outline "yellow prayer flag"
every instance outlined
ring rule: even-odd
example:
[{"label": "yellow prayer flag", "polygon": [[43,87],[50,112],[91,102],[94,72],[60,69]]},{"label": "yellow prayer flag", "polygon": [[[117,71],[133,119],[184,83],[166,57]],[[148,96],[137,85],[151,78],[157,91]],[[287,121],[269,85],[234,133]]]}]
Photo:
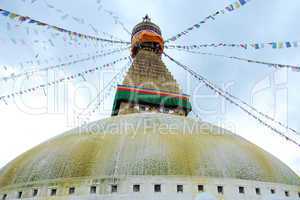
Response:
[{"label": "yellow prayer flag", "polygon": [[234,3],[234,7],[237,9],[241,7],[240,2],[238,1]]},{"label": "yellow prayer flag", "polygon": [[9,18],[12,19],[16,18],[18,15],[14,13],[10,13]]},{"label": "yellow prayer flag", "polygon": [[284,43],[283,42],[279,42],[278,44],[278,48],[284,48]]}]

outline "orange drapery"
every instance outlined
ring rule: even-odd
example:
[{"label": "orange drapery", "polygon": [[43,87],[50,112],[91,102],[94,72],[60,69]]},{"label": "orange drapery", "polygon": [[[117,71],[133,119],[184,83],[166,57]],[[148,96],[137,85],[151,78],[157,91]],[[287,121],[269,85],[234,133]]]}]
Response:
[{"label": "orange drapery", "polygon": [[143,31],[142,31],[133,36],[132,41],[132,47],[135,47],[137,44],[145,42],[154,42],[159,44],[162,50],[163,50],[164,44],[163,38],[158,34],[151,31],[145,31],[147,30]]}]

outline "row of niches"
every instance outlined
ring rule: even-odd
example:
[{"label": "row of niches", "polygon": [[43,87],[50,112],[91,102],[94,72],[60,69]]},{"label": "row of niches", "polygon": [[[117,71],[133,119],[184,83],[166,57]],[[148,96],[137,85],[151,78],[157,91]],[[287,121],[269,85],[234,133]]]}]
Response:
[{"label": "row of niches", "polygon": [[[39,197],[43,197],[47,196],[52,197],[57,196],[61,194],[70,195],[81,195],[79,192],[78,194],[75,186],[73,187],[64,188],[54,187],[48,188],[48,192],[44,194],[37,188],[31,188],[31,195],[24,195],[24,191],[18,191],[14,194],[7,195],[9,194],[3,194],[1,200],[13,199],[32,198]],[[295,199],[295,195],[294,197],[289,190],[282,190],[278,191],[272,187],[266,195],[274,195],[288,197]],[[90,195],[103,194],[100,190],[100,185],[91,185],[86,193],[88,192]],[[127,192],[138,193],[142,193],[144,188],[142,184],[134,184],[130,186],[132,190]],[[237,186],[236,191],[232,194],[236,193],[242,195],[248,195],[246,194],[251,191],[248,190],[250,189],[243,186]],[[113,194],[117,194],[119,191],[119,184],[110,184],[106,187],[109,187],[109,193]],[[152,189],[153,193],[164,193],[163,184],[154,184]],[[223,195],[227,192],[225,187],[221,185],[216,185],[215,192],[219,195]],[[185,185],[181,184],[174,185],[174,190],[179,194],[185,192]],[[195,185],[195,192],[201,193],[206,191],[205,185]],[[253,192],[257,195],[265,195],[259,187],[255,187]],[[298,198],[300,199],[300,193],[298,190],[296,193]],[[276,194],[282,191],[282,194]],[[68,190],[66,191],[59,191],[60,190]],[[266,190],[263,191],[266,193]]]},{"label": "row of niches", "polygon": [[184,116],[185,114],[185,113],[182,109],[178,108],[170,108],[153,106],[140,104],[134,104],[122,102],[120,106],[120,109],[119,113],[122,114],[137,113],[145,113],[150,112],[157,113],[174,114]]}]

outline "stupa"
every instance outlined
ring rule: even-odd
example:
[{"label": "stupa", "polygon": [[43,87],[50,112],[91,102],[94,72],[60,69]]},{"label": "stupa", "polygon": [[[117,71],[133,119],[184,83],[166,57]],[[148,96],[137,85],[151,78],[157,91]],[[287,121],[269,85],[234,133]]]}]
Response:
[{"label": "stupa", "polygon": [[164,48],[164,42],[160,28],[156,25],[146,16],[143,21],[134,27],[132,34],[132,46],[131,51],[133,62],[122,84],[118,86],[113,106],[112,117],[91,123],[83,127],[74,129],[49,140],[24,153],[6,165],[0,172],[0,199],[45,199],[62,200],[66,199],[83,200],[183,200],[263,200],[300,199],[300,179],[291,169],[278,159],[252,143],[235,134],[209,123],[196,121],[188,117],[188,113],[192,110],[188,95],[182,94],[181,89],[161,59]]}]

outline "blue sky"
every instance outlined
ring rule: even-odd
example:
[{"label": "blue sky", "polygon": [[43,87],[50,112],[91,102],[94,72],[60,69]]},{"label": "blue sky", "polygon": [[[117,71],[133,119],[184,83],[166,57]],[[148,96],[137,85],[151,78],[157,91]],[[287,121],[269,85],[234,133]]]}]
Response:
[{"label": "blue sky", "polygon": [[[77,0],[76,2],[52,0],[36,0],[33,4],[31,0],[0,0],[0,7],[24,15],[62,27],[76,31],[91,34],[96,34],[90,24],[100,32],[106,32],[123,39],[129,42],[130,36],[104,10],[109,10],[114,12],[129,30],[147,14],[161,27],[164,37],[168,38],[199,21],[218,10],[233,2],[228,0],[192,1],[166,0],[162,1],[154,0],[118,0],[109,1],[103,0],[98,4],[98,0]],[[89,102],[113,75],[121,69],[126,63],[122,63],[99,74],[94,74],[87,77],[88,81],[77,80],[58,88],[48,88],[46,97],[41,93],[27,95],[23,98],[17,98],[8,105],[0,103],[1,138],[0,143],[0,167],[4,165],[18,155],[32,147],[77,125],[74,120],[79,108],[84,108]],[[299,107],[300,96],[298,92],[300,88],[299,81],[300,73],[283,70],[277,70],[265,66],[214,57],[189,54],[168,49],[167,53],[188,65],[210,80],[223,87],[228,87],[231,93],[250,103],[255,107],[296,129],[300,131],[299,116]],[[253,1],[236,12],[221,16],[214,21],[209,22],[199,29],[193,32],[174,43],[179,44],[195,44],[219,42],[230,43],[253,42],[291,41],[298,40],[300,33],[298,25],[300,2],[295,0],[285,1],[281,0]],[[300,174],[300,149],[286,141],[262,126],[238,109],[226,103],[221,99],[192,79],[178,67],[164,58],[169,69],[181,85],[184,93],[192,95],[192,103],[204,121],[208,121],[229,129],[253,142],[279,158]],[[100,49],[89,43],[87,47],[70,44],[59,37],[53,40],[54,46],[42,42],[52,38],[51,32],[34,26],[21,25],[1,16],[0,21],[0,71],[1,77],[24,70],[43,67],[59,63],[57,57],[65,61],[67,56],[72,54],[81,58],[93,54]],[[252,49],[246,50],[234,48],[208,48],[201,51],[237,56],[264,61],[286,64],[300,64],[299,49],[295,48],[274,50],[270,48],[256,50]],[[70,66],[52,73],[35,75],[29,79],[6,82],[1,82],[0,95],[17,90],[21,87],[26,88],[69,74],[100,65],[130,53],[124,52],[93,61],[85,62]],[[101,112],[92,117],[91,121],[109,116],[114,94],[113,90],[110,97],[106,100]],[[11,38],[28,41],[27,45],[13,44]],[[46,6],[46,2],[64,11],[60,13]],[[24,66],[21,70],[20,63],[29,60],[35,63]],[[84,24],[76,22],[71,16],[84,19]],[[100,33],[99,37],[107,37]],[[41,60],[41,64],[37,64],[37,60]],[[299,136],[294,138],[300,142]],[[28,35],[26,26],[30,30]],[[9,69],[4,70],[3,65]]]}]

